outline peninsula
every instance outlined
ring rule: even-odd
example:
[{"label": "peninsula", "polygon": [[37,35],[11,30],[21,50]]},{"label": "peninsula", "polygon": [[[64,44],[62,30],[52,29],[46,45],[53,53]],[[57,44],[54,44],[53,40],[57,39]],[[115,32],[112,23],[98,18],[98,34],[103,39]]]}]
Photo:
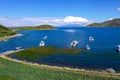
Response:
[{"label": "peninsula", "polygon": [[54,26],[46,24],[42,25],[34,26],[25,26],[15,27],[11,28],[14,30],[54,30],[56,28]]}]

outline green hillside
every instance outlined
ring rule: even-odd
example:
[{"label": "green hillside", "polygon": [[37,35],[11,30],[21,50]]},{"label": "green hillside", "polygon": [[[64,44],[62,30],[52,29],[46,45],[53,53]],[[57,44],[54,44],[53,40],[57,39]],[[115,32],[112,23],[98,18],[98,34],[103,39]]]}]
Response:
[{"label": "green hillside", "polygon": [[86,26],[88,27],[120,27],[120,18],[116,18],[118,19],[114,19],[106,21],[99,23],[93,23]]},{"label": "green hillside", "polygon": [[0,37],[4,37],[9,36],[16,34],[16,33],[2,25],[0,25]]}]

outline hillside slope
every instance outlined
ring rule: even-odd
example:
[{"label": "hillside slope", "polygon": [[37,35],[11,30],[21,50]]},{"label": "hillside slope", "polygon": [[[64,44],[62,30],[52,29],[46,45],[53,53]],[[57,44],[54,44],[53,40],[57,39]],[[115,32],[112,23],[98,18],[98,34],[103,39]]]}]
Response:
[{"label": "hillside slope", "polygon": [[0,37],[10,36],[16,34],[16,33],[4,26],[0,24]]},{"label": "hillside slope", "polygon": [[99,23],[93,23],[86,26],[88,27],[120,27],[120,18],[116,18],[118,19],[114,19],[106,21]]}]

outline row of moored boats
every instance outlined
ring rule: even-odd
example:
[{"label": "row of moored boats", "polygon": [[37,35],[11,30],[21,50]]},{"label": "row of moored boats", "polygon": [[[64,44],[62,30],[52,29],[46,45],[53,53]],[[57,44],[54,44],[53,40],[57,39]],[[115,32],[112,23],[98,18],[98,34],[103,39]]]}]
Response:
[{"label": "row of moored boats", "polygon": [[[69,44],[73,47],[76,47],[77,46],[79,42],[76,40],[73,41]],[[44,47],[45,46],[45,42],[43,41],[42,40],[39,44],[40,47]],[[92,42],[94,41],[94,38],[93,37],[89,37],[89,41]],[[86,45],[86,49],[89,50],[90,50],[90,46],[88,45]],[[44,36],[43,39],[45,40],[49,37],[46,36]]]},{"label": "row of moored boats", "polygon": [[[76,40],[73,41],[69,44],[73,47],[76,47],[77,46],[79,42]],[[43,41],[42,40],[39,44],[40,47],[44,47],[45,46],[45,42]],[[91,36],[90,35],[89,40],[90,42],[94,42],[94,38]],[[86,50],[90,50],[91,49],[89,45],[86,45]],[[120,52],[120,45],[117,45],[117,51]],[[49,37],[46,36],[44,36],[43,39],[45,40]],[[17,50],[21,49],[21,47],[16,47],[16,51]]]},{"label": "row of moored boats", "polygon": [[[71,44],[72,47],[76,47],[78,45],[78,41],[74,40],[76,41],[72,41]],[[91,36],[90,35],[89,40],[90,42],[94,42],[94,38]],[[86,49],[89,50],[90,50],[90,46],[88,45],[86,45]]]}]

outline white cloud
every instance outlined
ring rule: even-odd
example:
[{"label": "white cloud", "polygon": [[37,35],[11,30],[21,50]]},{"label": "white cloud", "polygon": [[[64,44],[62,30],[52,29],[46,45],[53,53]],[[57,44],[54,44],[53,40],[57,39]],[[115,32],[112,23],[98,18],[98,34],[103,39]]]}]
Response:
[{"label": "white cloud", "polygon": [[79,17],[69,16],[67,17],[66,17],[63,19],[65,23],[85,23],[89,21],[85,18]]},{"label": "white cloud", "polygon": [[120,8],[117,8],[118,11],[120,11]]},{"label": "white cloud", "polygon": [[115,18],[110,18],[107,20],[113,20]]},{"label": "white cloud", "polygon": [[48,24],[56,26],[60,26],[64,25],[68,24],[66,25],[73,24],[85,25],[91,22],[87,19],[82,17],[68,16],[64,18],[53,18],[49,17],[45,18],[47,17],[39,18],[30,17],[28,18],[10,18],[0,17],[0,24],[10,27],[9,26],[13,27],[11,26],[32,26],[44,24]]}]

